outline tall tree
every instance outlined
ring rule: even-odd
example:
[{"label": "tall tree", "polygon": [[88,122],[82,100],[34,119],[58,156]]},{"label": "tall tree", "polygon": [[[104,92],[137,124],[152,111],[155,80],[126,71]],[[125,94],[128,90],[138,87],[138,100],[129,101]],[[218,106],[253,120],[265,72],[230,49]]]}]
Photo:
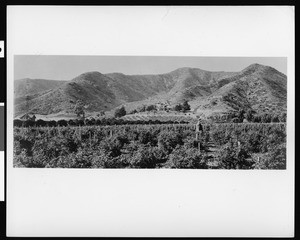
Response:
[{"label": "tall tree", "polygon": [[76,103],[75,108],[75,113],[79,119],[83,119],[84,121],[85,117],[84,106],[82,101],[78,100]]}]

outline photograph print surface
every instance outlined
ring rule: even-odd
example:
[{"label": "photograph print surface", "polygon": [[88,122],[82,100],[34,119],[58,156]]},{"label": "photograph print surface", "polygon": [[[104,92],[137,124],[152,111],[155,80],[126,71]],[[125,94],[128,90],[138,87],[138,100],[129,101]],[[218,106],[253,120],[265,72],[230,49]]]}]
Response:
[{"label": "photograph print surface", "polygon": [[14,167],[39,168],[176,168],[199,169],[286,169],[286,137],[287,91],[286,58],[223,57],[190,57],[62,56],[49,56],[15,55],[14,63]]}]

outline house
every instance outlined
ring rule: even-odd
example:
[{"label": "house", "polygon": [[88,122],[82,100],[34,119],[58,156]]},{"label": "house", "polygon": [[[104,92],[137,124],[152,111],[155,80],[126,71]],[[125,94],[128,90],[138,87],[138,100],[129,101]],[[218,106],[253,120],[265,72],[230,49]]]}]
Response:
[{"label": "house", "polygon": [[157,110],[162,111],[164,111],[171,110],[171,106],[167,103],[164,103],[160,102],[156,104],[156,106]]},{"label": "house", "polygon": [[36,120],[36,116],[35,115],[30,113],[27,113],[20,117],[21,120],[28,120],[35,121]]}]

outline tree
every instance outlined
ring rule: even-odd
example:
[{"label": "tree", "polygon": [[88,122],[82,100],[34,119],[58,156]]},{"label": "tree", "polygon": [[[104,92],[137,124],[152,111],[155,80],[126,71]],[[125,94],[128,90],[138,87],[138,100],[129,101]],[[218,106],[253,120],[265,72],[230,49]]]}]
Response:
[{"label": "tree", "polygon": [[47,125],[50,127],[56,127],[57,126],[57,122],[55,120],[52,120],[48,121]]},{"label": "tree", "polygon": [[78,100],[75,106],[75,113],[79,119],[83,119],[84,121],[85,115],[83,103],[82,101]]},{"label": "tree", "polygon": [[182,105],[182,108],[184,112],[189,111],[191,109],[189,104],[188,103],[187,99],[186,101],[185,99]]},{"label": "tree", "polygon": [[286,169],[286,145],[284,144],[280,144],[275,147],[271,148],[269,152],[268,152],[262,156],[258,160],[255,164],[255,168],[258,169]]},{"label": "tree", "polygon": [[196,149],[194,148],[189,148],[185,146],[177,146],[171,154],[169,155],[167,165],[165,166],[172,168],[178,168],[199,169],[206,169],[208,168],[207,161],[208,160],[207,156],[202,153]]},{"label": "tree", "polygon": [[250,156],[248,152],[244,149],[237,146],[231,143],[229,143],[222,147],[218,157],[219,163],[219,167],[222,169],[250,169],[254,168],[253,163],[254,165],[254,161],[251,160],[253,159],[249,159]]},{"label": "tree", "polygon": [[74,120],[70,119],[68,122],[68,125],[72,126],[76,126],[76,122]]},{"label": "tree", "polygon": [[94,118],[90,118],[92,119],[88,119],[86,122],[86,126],[87,125],[91,126],[96,124],[96,120]]},{"label": "tree", "polygon": [[285,113],[281,113],[281,115],[279,117],[280,122],[286,122],[286,115],[288,115],[284,112]]},{"label": "tree", "polygon": [[255,115],[253,118],[253,122],[258,123],[262,122],[261,121],[261,116],[259,115]]},{"label": "tree", "polygon": [[277,115],[273,115],[271,121],[271,122],[276,123],[274,122],[279,122],[279,116]]},{"label": "tree", "polygon": [[253,112],[254,114],[253,110],[249,109],[248,109],[245,115],[246,120],[250,122],[252,122],[254,119]]},{"label": "tree", "polygon": [[67,126],[68,124],[68,122],[66,120],[62,119],[60,120],[58,120],[57,123],[58,126]]},{"label": "tree", "polygon": [[270,123],[271,121],[271,116],[268,114],[266,113],[262,115],[261,118],[261,122],[266,123]]},{"label": "tree", "polygon": [[182,110],[182,105],[181,104],[177,104],[176,106],[175,104],[174,110],[179,112],[180,111]]},{"label": "tree", "polygon": [[16,119],[12,122],[14,122],[14,127],[22,127],[23,123],[23,121],[19,119]]},{"label": "tree", "polygon": [[46,122],[44,120],[40,119],[39,118],[36,122],[36,126],[38,126],[42,127],[46,126]]},{"label": "tree", "polygon": [[156,106],[154,105],[149,105],[146,107],[146,111],[151,111],[156,110]]},{"label": "tree", "polygon": [[236,123],[241,123],[241,120],[239,118],[235,117],[236,118],[232,118],[231,121],[231,122]]},{"label": "tree", "polygon": [[116,118],[121,117],[126,115],[126,111],[124,106],[120,107],[122,108],[116,109],[116,110],[114,114],[114,115]]},{"label": "tree", "polygon": [[238,113],[237,111],[237,118],[241,121],[239,122],[243,122],[244,117],[245,113],[246,112],[242,109],[239,109]]}]

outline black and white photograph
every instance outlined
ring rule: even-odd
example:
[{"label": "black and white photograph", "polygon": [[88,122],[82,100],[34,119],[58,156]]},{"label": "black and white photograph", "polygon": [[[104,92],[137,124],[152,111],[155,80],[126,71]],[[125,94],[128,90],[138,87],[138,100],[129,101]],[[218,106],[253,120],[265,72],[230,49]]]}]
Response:
[{"label": "black and white photograph", "polygon": [[74,5],[8,5],[7,10],[7,35],[5,53],[7,63],[6,142],[6,230],[9,237],[294,237],[295,185],[295,11],[293,6],[113,6]]},{"label": "black and white photograph", "polygon": [[261,58],[241,57],[237,58],[207,57],[143,57],[59,56],[18,56],[14,57],[14,85],[14,167],[37,168],[176,168],[199,169],[286,169],[286,125],[287,93],[286,58]]}]

